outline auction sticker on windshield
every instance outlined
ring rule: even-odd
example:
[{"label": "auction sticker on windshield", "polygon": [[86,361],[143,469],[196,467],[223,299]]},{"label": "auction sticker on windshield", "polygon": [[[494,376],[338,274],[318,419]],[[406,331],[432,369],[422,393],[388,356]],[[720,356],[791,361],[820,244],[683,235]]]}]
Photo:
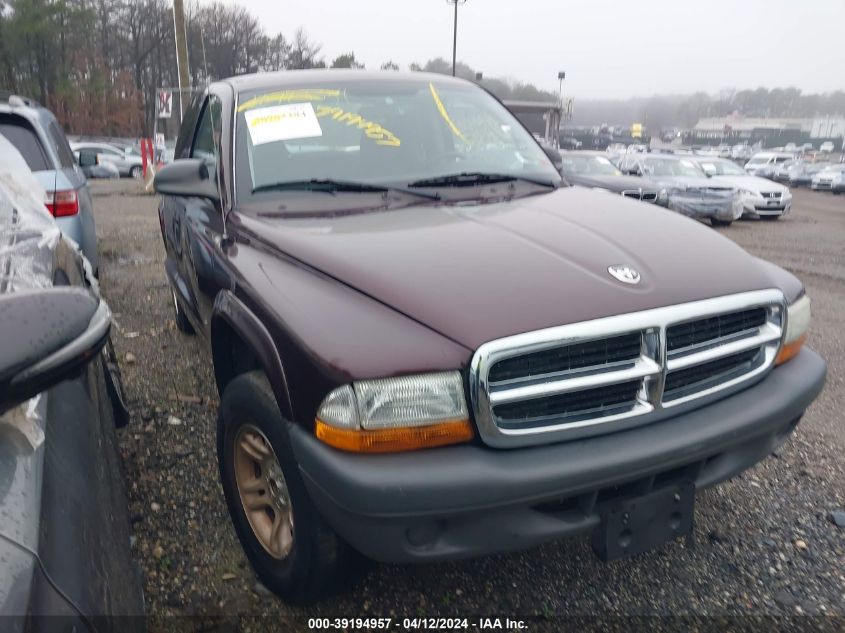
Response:
[{"label": "auction sticker on windshield", "polygon": [[322,130],[311,103],[307,102],[260,108],[247,111],[244,115],[253,145],[259,145],[268,143],[293,139],[309,138],[322,136]]}]

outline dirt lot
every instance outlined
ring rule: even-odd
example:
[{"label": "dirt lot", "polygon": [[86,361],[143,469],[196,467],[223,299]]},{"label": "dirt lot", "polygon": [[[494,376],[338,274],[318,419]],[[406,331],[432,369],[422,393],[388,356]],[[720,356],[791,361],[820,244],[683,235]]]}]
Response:
[{"label": "dirt lot", "polygon": [[218,480],[214,442],[217,399],[209,356],[197,338],[180,335],[173,325],[170,293],[166,284],[155,197],[140,195],[134,182],[93,182],[101,256],[102,288],[115,314],[114,338],[133,415],[130,426],[121,433],[129,486],[135,551],[146,576],[146,595],[149,614],[229,614],[387,616],[494,614],[508,615],[595,614],[845,614],[845,529],[834,526],[830,511],[845,508],[845,422],[845,334],[841,325],[845,307],[845,197],[802,190],[795,192],[794,214],[778,222],[739,222],[723,232],[753,253],[788,268],[803,279],[813,300],[814,319],[810,342],[829,362],[828,385],[789,443],[779,453],[733,481],[699,496],[694,548],[679,542],[632,560],[603,564],[593,557],[587,538],[551,544],[528,552],[459,563],[411,567],[372,565],[346,594],[306,610],[290,609],[260,587],[240,550],[226,510]]}]

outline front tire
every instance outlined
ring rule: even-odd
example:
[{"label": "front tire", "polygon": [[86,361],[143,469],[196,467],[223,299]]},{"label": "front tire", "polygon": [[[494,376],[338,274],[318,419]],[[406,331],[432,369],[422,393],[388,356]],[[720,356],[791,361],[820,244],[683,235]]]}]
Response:
[{"label": "front tire", "polygon": [[225,389],[219,410],[217,444],[220,477],[230,515],[245,553],[262,583],[286,602],[309,603],[331,591],[344,576],[350,550],[323,520],[311,501],[301,476],[287,432],[287,423],[282,417],[269,383],[263,373],[257,371],[237,376]]},{"label": "front tire", "polygon": [[129,172],[129,176],[134,179],[138,179],[141,177],[142,173],[142,169],[141,167],[136,165],[131,167]]}]

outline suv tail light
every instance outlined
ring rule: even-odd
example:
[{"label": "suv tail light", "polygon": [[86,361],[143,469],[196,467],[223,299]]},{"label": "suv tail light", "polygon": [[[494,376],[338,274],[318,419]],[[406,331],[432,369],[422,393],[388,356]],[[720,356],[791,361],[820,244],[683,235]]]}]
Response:
[{"label": "suv tail light", "polygon": [[64,191],[48,192],[45,200],[45,204],[50,213],[55,217],[64,217],[76,215],[79,211],[79,203],[77,193],[74,189]]}]

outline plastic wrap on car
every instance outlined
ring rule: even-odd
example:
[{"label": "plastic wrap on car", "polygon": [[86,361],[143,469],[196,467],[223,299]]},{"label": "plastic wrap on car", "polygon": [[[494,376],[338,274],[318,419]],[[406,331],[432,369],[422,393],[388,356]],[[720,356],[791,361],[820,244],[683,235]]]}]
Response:
[{"label": "plastic wrap on car", "polygon": [[700,219],[705,218],[714,218],[724,221],[734,221],[742,214],[741,204],[737,204],[737,195],[723,201],[705,201],[699,197],[681,192],[672,192],[669,196],[668,208],[689,217]]},{"label": "plastic wrap on car", "polygon": [[[45,193],[18,152],[4,136],[0,135],[0,295],[53,286],[53,254],[61,234],[53,218],[47,210],[44,203]],[[44,402],[40,395],[0,415],[0,425],[12,426],[21,433],[34,451],[44,440]]]},{"label": "plastic wrap on car", "polygon": [[60,231],[44,204],[45,193],[18,152],[4,136],[0,135],[0,293],[6,293],[51,286],[53,253],[60,236]]}]

